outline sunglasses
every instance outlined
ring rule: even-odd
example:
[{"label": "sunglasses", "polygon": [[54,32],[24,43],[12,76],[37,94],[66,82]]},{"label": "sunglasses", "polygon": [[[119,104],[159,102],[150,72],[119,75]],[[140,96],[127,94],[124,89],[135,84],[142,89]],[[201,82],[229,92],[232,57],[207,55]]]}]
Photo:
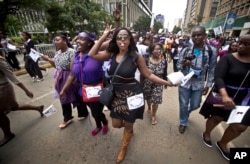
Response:
[{"label": "sunglasses", "polygon": [[243,44],[245,46],[250,46],[250,42],[247,42],[239,41],[239,45]]},{"label": "sunglasses", "polygon": [[126,40],[130,39],[130,36],[127,34],[121,34],[116,36],[116,40]]}]

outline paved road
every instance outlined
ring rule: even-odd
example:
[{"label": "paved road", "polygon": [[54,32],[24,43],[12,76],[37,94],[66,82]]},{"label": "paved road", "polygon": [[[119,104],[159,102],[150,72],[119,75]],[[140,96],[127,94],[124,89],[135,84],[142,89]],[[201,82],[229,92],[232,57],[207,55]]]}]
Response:
[{"label": "paved road", "polygon": [[[92,138],[91,131],[94,127],[94,121],[92,118],[82,121],[75,119],[71,125],[64,130],[60,130],[58,126],[62,121],[62,114],[59,102],[53,99],[53,78],[52,80],[53,69],[49,68],[49,76],[45,76],[45,80],[39,83],[33,83],[31,79],[27,74],[17,77],[33,91],[35,96],[33,99],[29,99],[19,88],[15,87],[18,101],[24,103],[36,104],[38,105],[43,104],[47,107],[53,103],[58,110],[57,113],[47,118],[40,118],[39,113],[32,111],[18,111],[9,113],[8,116],[11,121],[11,129],[17,135],[11,142],[0,148],[0,164],[52,164],[56,163],[61,164],[75,164],[82,163],[91,164],[102,163],[106,164],[115,163],[116,156],[122,137],[122,129],[115,129],[110,126],[110,132],[106,135],[99,134]],[[178,133],[178,109],[177,88],[169,88],[164,91],[164,102],[159,108],[157,115],[158,124],[154,126],[150,124],[150,118],[145,112],[144,119],[136,121],[134,132],[134,136],[129,146],[127,155],[123,163],[126,164],[149,164],[153,163],[162,164],[210,164],[215,163],[224,164],[229,163],[224,160],[215,146],[208,148],[202,143],[201,134],[204,129],[205,121],[198,113],[198,110],[191,114],[188,128],[184,134]],[[250,147],[250,132],[248,129],[245,133],[231,143],[230,146],[245,147]],[[224,123],[214,130],[212,138],[213,144],[220,138],[225,127]],[[109,111],[104,111],[110,123]],[[0,131],[0,138],[4,137],[2,131]],[[77,117],[75,109],[73,113],[76,119]]]}]

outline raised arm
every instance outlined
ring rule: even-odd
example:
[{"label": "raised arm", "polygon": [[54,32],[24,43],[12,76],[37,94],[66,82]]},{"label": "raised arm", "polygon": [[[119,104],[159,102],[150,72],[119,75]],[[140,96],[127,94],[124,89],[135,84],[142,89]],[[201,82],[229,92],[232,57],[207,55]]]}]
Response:
[{"label": "raised arm", "polygon": [[111,57],[111,53],[107,52],[106,50],[102,51],[99,51],[101,47],[106,40],[108,36],[112,30],[112,26],[108,25],[107,25],[103,33],[103,34],[90,50],[88,55],[93,58],[97,60],[103,61],[107,60]]}]

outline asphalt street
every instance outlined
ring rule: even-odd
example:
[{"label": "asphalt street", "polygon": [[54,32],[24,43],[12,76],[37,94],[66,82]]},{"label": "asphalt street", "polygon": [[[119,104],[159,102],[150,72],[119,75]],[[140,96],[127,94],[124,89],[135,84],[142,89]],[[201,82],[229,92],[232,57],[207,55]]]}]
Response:
[{"label": "asphalt street", "polygon": [[[109,126],[110,130],[107,135],[99,134],[93,138],[90,131],[96,127],[92,116],[82,121],[77,121],[77,113],[75,109],[73,110],[74,122],[65,129],[61,130],[57,127],[63,120],[62,113],[59,101],[54,98],[54,81],[52,77],[54,69],[50,67],[49,73],[42,82],[33,83],[31,78],[26,74],[17,77],[35,94],[33,99],[28,98],[22,90],[15,86],[16,95],[18,102],[39,105],[43,104],[47,107],[53,104],[57,110],[55,114],[49,117],[45,117],[41,118],[38,112],[34,111],[20,111],[10,112],[8,116],[11,122],[11,128],[16,137],[7,144],[0,148],[0,163],[3,164],[65,164],[76,164],[80,163],[93,164],[99,163],[108,164],[115,163],[116,156],[122,139],[122,129],[116,129],[111,126],[111,120],[109,115],[109,111],[104,111],[109,121]],[[215,145],[215,142],[220,139],[224,130],[227,125],[223,122],[213,131],[212,136],[213,147],[209,148],[204,145],[202,141],[201,134],[204,130],[205,126],[205,121],[196,109],[191,115],[188,126],[184,134],[180,134],[178,130],[179,123],[178,118],[179,111],[178,106],[178,95],[177,88],[170,88],[164,89],[163,102],[159,107],[157,118],[158,124],[151,125],[149,116],[145,111],[143,120],[137,120],[134,127],[134,135],[128,149],[127,154],[123,163],[126,164],[184,164],[224,164],[229,163],[221,155]],[[246,132],[229,144],[230,147],[250,147],[250,133],[249,128]],[[170,64],[168,72],[171,72],[172,64]],[[0,131],[0,138],[4,137],[2,131]]]}]

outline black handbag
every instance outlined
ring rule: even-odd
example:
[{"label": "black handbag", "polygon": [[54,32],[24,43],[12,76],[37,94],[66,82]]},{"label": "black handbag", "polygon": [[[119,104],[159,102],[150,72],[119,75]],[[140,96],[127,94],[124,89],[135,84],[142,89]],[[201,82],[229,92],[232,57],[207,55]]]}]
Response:
[{"label": "black handbag", "polygon": [[111,80],[110,84],[109,84],[98,92],[99,96],[99,102],[103,104],[104,105],[109,106],[112,102],[114,98],[113,84],[112,83],[117,72],[123,62],[127,57],[127,54],[125,54],[125,55],[121,61],[118,65],[115,71]]}]

